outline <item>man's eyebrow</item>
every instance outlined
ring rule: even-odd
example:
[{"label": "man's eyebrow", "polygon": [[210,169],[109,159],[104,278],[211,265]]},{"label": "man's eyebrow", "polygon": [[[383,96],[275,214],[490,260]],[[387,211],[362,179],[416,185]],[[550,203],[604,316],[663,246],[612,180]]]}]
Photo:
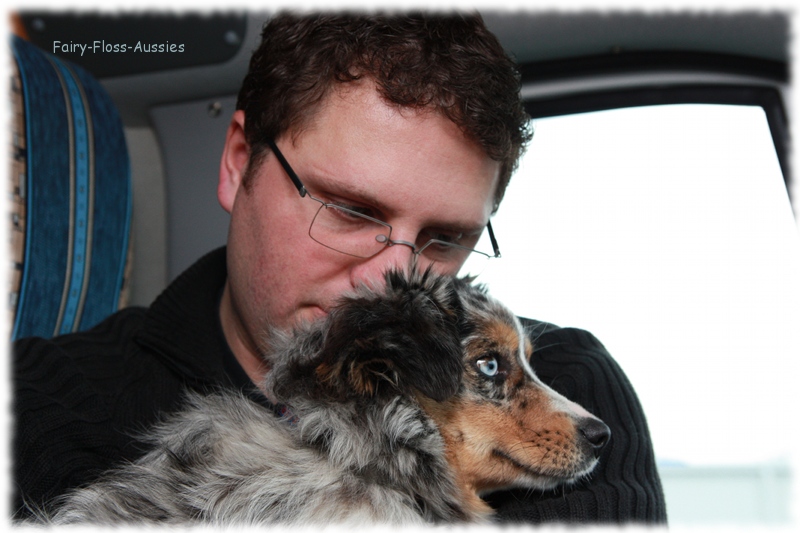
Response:
[{"label": "man's eyebrow", "polygon": [[392,211],[392,208],[371,193],[367,188],[343,181],[327,176],[322,176],[315,174],[308,174],[309,182],[312,186],[312,191],[317,191],[323,194],[327,194],[340,195],[347,199],[375,208],[384,213]]}]

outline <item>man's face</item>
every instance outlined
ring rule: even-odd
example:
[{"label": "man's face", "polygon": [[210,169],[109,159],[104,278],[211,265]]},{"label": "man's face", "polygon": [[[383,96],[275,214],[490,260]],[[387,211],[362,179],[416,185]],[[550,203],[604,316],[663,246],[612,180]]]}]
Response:
[{"label": "man's face", "polygon": [[[297,135],[284,135],[275,142],[311,194],[325,201],[350,206],[392,225],[392,239],[415,243],[421,231],[481,232],[490,217],[500,164],[490,159],[478,145],[468,140],[452,122],[436,113],[389,107],[369,83],[359,83],[333,92],[306,128]],[[219,194],[221,204],[231,213],[228,247],[229,280],[226,291],[230,306],[222,305],[223,324],[232,318],[246,345],[257,346],[268,325],[288,327],[300,320],[313,320],[324,316],[342,294],[364,283],[382,283],[383,272],[390,267],[408,268],[412,252],[408,246],[390,246],[368,259],[359,259],[324,247],[308,236],[309,227],[320,204],[308,198],[302,198],[273,154],[269,154],[254,174],[247,191],[237,179],[225,179],[226,156],[231,162],[228,171],[242,162],[243,155],[229,155],[227,146],[233,142],[230,129],[222,166]],[[427,260],[421,255],[419,265],[427,267]],[[237,115],[231,128],[236,129]]]}]

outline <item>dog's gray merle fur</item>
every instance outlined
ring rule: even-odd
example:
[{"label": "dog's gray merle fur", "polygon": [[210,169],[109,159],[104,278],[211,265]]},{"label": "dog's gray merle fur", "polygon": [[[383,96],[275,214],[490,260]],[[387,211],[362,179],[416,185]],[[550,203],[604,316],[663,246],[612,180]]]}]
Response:
[{"label": "dog's gray merle fur", "polygon": [[[364,289],[346,298],[322,321],[304,325],[291,332],[271,331],[265,353],[271,368],[264,385],[268,398],[291,408],[284,418],[240,393],[191,394],[184,409],[154,428],[148,438],[153,450],[136,462],[111,471],[92,484],[68,494],[46,521],[52,524],[137,522],[234,524],[383,523],[403,524],[479,521],[489,518],[491,510],[476,495],[482,488],[458,469],[467,458],[459,456],[465,428],[448,429],[443,414],[463,404],[463,397],[490,407],[498,403],[498,395],[515,402],[511,384],[501,383],[510,392],[488,397],[474,386],[478,381],[497,389],[499,381],[488,382],[474,370],[475,346],[485,346],[480,324],[497,315],[521,333],[515,317],[467,280],[439,276],[429,272],[405,274],[390,271],[381,290]],[[596,462],[591,446],[570,434],[568,467],[529,468],[528,461],[496,454],[503,468],[523,469],[501,484],[545,487],[586,475]],[[574,411],[563,416],[576,428],[588,413]],[[514,442],[510,449],[526,448],[524,442]],[[512,381],[508,368],[503,380]]]}]

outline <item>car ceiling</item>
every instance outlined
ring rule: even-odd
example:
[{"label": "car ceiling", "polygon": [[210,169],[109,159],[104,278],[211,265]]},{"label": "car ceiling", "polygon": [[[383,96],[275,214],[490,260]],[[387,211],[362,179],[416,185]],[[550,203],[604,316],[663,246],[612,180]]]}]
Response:
[{"label": "car ceiling", "polygon": [[[681,58],[706,56],[706,64],[722,64],[734,59],[781,78],[788,79],[790,21],[788,12],[778,11],[715,12],[711,11],[655,12],[574,11],[484,11],[483,15],[489,28],[496,34],[510,55],[526,67],[525,72],[549,72],[553,76],[566,75],[589,64],[602,65],[607,58],[643,57],[645,62],[655,54],[679,54]],[[29,38],[44,48],[50,47],[55,34],[63,42],[84,42],[88,35],[107,35],[110,27],[130,26],[134,35],[144,35],[149,40],[162,42],[166,39],[185,41],[187,50],[196,49],[196,54],[185,54],[182,58],[187,64],[173,63],[166,66],[153,59],[151,71],[131,61],[115,61],[111,70],[94,65],[75,54],[63,54],[64,58],[83,65],[99,78],[114,98],[127,126],[147,126],[149,109],[156,105],[236,94],[246,71],[250,53],[257,45],[261,28],[270,16],[266,13],[213,14],[196,17],[178,14],[162,14],[152,18],[130,15],[100,15],[23,12],[22,19]],[[223,48],[232,50],[225,58],[209,51]],[[182,31],[176,40],[178,26]]]},{"label": "car ceiling", "polygon": [[648,51],[680,51],[727,54],[785,62],[788,58],[788,17],[778,12],[706,13],[585,12],[579,13],[544,12],[523,14],[509,13],[486,13],[485,18],[487,24],[500,38],[504,45],[516,58],[519,63],[550,61],[580,57]]}]

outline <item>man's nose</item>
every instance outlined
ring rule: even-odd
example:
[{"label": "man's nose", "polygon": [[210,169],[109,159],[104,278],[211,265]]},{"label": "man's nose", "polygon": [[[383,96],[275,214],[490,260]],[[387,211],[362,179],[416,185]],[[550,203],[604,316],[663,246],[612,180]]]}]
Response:
[{"label": "man's nose", "polygon": [[414,252],[415,248],[412,242],[401,240],[397,241],[393,240],[392,243],[388,244],[377,254],[370,258],[362,261],[352,267],[350,273],[351,283],[354,288],[361,285],[374,286],[380,286],[383,282],[385,272],[391,269],[407,272],[415,265],[425,268],[425,259]]}]

